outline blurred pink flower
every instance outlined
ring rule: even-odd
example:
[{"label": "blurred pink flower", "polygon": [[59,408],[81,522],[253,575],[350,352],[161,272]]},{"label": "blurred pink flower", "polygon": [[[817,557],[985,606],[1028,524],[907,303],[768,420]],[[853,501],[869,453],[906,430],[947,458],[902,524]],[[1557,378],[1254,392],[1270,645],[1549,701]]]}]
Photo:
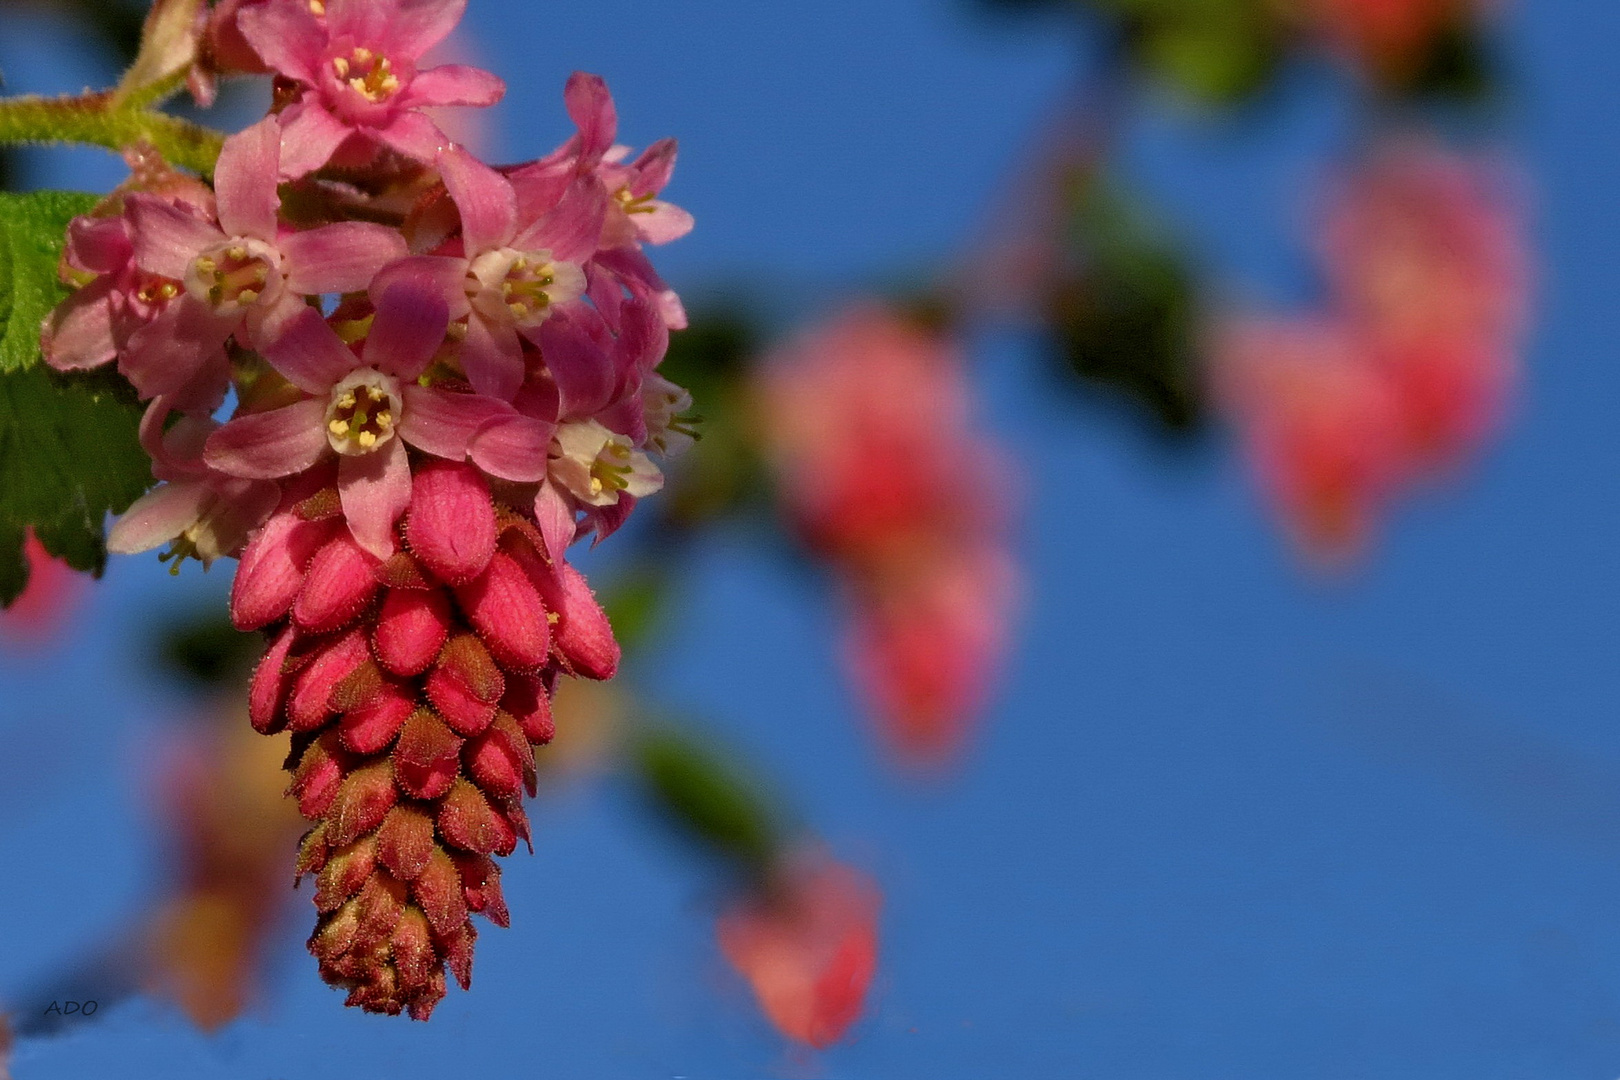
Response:
[{"label": "blurred pink flower", "polygon": [[1273,508],[1307,557],[1329,566],[1347,563],[1363,551],[1377,519],[1402,477],[1404,464],[1398,399],[1391,385],[1368,362],[1364,341],[1346,325],[1306,320],[1259,319],[1224,327],[1215,346],[1214,365],[1219,399],[1238,427],[1258,481]]},{"label": "blurred pink flower", "polygon": [[850,660],[892,748],[909,764],[939,764],[959,750],[1005,651],[1017,588],[1007,540],[1013,474],[997,446],[971,432],[967,389],[959,358],[948,341],[881,307],[867,306],[846,313],[789,344],[773,362],[764,389],[765,427],[788,516],[813,550],[832,565],[854,611]]},{"label": "blurred pink flower", "polygon": [[29,568],[28,582],[19,598],[0,615],[0,629],[13,644],[42,647],[50,643],[60,632],[82,593],[86,582],[85,577],[50,555],[30,530],[24,543],[23,554]]},{"label": "blurred pink flower", "polygon": [[745,897],[721,915],[716,927],[720,946],[729,963],[748,980],[763,1011],[784,1036],[817,1048],[836,1043],[860,1016],[876,965],[881,895],[875,883],[855,869],[815,852],[786,864],[763,891]]}]

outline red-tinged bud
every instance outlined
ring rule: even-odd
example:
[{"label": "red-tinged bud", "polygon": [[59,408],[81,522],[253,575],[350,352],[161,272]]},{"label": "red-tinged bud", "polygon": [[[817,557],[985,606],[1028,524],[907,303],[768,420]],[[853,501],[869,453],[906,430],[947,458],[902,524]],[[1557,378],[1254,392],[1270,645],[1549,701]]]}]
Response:
[{"label": "red-tinged bud", "polygon": [[437,943],[445,958],[445,962],[463,990],[469,990],[471,985],[476,929],[469,923],[463,922],[449,935],[441,936]]},{"label": "red-tinged bud", "polygon": [[435,587],[415,558],[405,551],[396,551],[389,559],[377,565],[372,572],[378,583],[390,589],[425,590]]},{"label": "red-tinged bud", "polygon": [[394,684],[385,684],[368,704],[345,713],[339,724],[339,736],[345,748],[357,754],[370,755],[385,749],[393,740],[416,707],[415,700]]},{"label": "red-tinged bud", "polygon": [[305,834],[301,841],[295,868],[296,881],[309,874],[317,873],[323,868],[330,853],[330,849],[325,837],[327,823],[321,822]]},{"label": "red-tinged bud", "polygon": [[274,734],[284,726],[286,701],[290,683],[285,671],[290,652],[297,638],[297,631],[289,626],[275,640],[257,666],[249,688],[249,718],[254,729],[262,734]]},{"label": "red-tinged bud", "polygon": [[480,854],[496,853],[509,844],[515,847],[515,838],[509,825],[500,816],[477,787],[465,780],[458,780],[440,805],[437,821],[439,831],[446,841],[458,848]]},{"label": "red-tinged bud", "polygon": [[494,719],[496,704],[504,694],[505,680],[484,646],[473,635],[458,635],[446,645],[437,664],[423,685],[428,698],[450,726],[462,735],[471,736],[481,733]]},{"label": "red-tinged bud", "polygon": [[463,760],[468,774],[480,788],[501,800],[514,803],[521,798],[526,787],[533,791],[536,775],[532,749],[511,717],[503,712],[498,714],[494,723],[485,733],[469,742],[463,753]]},{"label": "red-tinged bud", "polygon": [[490,652],[502,667],[515,671],[536,671],[545,664],[550,652],[550,628],[545,607],[538,591],[518,563],[504,552],[496,552],[483,574],[471,583],[456,589],[457,600]]},{"label": "red-tinged bud", "polygon": [[447,939],[466,926],[468,912],[459,875],[449,854],[441,848],[435,847],[427,866],[411,883],[411,891],[418,905],[422,908],[437,938]]},{"label": "red-tinged bud", "polygon": [[324,963],[330,962],[348,953],[354,942],[359,928],[359,904],[351,901],[321,923],[308,943],[309,950]]},{"label": "red-tinged bud", "polygon": [[324,737],[311,743],[301,755],[288,792],[299,800],[301,814],[312,821],[321,818],[332,804],[343,781],[342,765],[333,751],[333,742]]},{"label": "red-tinged bud", "polygon": [[434,822],[428,814],[413,806],[397,805],[388,814],[378,833],[378,860],[396,877],[405,881],[415,880],[426,868],[435,846]]},{"label": "red-tinged bud", "polygon": [[315,906],[322,914],[334,911],[359,892],[371,876],[375,865],[376,841],[371,836],[332,852],[324,867],[317,876]]},{"label": "red-tinged bud", "polygon": [[493,860],[484,856],[454,852],[452,856],[462,880],[464,897],[470,911],[482,914],[495,925],[504,928],[509,926],[510,918],[500,885],[500,870]]},{"label": "red-tinged bud", "polygon": [[397,784],[410,796],[425,800],[437,799],[449,791],[459,771],[459,756],[464,741],[429,709],[418,709],[404,724],[392,757]]},{"label": "red-tinged bud", "polygon": [[377,700],[390,684],[380,667],[369,656],[347,676],[335,686],[328,701],[329,706],[334,712],[347,713],[365,708]]},{"label": "red-tinged bud", "polygon": [[541,679],[530,676],[513,676],[507,680],[507,692],[501,701],[501,709],[512,716],[527,739],[533,744],[542,745],[549,743],[555,734],[550,695]]},{"label": "red-tinged bud", "polygon": [[302,627],[313,632],[330,632],[346,626],[359,617],[377,593],[379,586],[371,570],[379,561],[357,543],[347,529],[343,529],[316,553],[308,565],[302,586],[292,607],[293,618]]},{"label": "red-tinged bud", "polygon": [[573,673],[590,679],[607,680],[615,675],[620,658],[620,648],[605,613],[597,602],[583,574],[567,563],[558,563],[551,574],[537,580],[547,608],[559,617],[553,635],[557,650],[567,662]]},{"label": "red-tinged bud", "polygon": [[469,582],[486,569],[496,545],[496,524],[494,506],[487,483],[477,469],[469,465],[435,461],[415,470],[411,504],[406,523],[406,537],[411,553],[438,578],[453,585]]},{"label": "red-tinged bud", "polygon": [[335,710],[331,699],[339,685],[371,657],[363,632],[353,631],[332,642],[300,673],[294,686],[288,708],[289,727],[296,732],[311,731],[320,727]]},{"label": "red-tinged bud", "polygon": [[408,891],[405,885],[385,872],[377,871],[367,880],[358,896],[358,915],[360,924],[355,943],[355,948],[366,950],[377,949],[386,943],[394,932],[405,912]]},{"label": "red-tinged bud", "polygon": [[297,516],[310,521],[323,521],[337,519],[343,515],[341,495],[337,488],[328,486],[323,488],[299,502],[294,509]]},{"label": "red-tinged bud", "polygon": [[335,529],[331,523],[306,521],[294,514],[279,514],[270,519],[244,550],[232,586],[231,611],[234,625],[243,632],[261,628],[280,618],[290,610],[304,583],[305,572],[315,554],[327,541]]},{"label": "red-tinged bud", "polygon": [[447,991],[446,977],[442,968],[438,968],[430,973],[428,984],[411,999],[407,1007],[412,1020],[425,1021],[429,1020],[439,1001],[443,999]]},{"label": "red-tinged bud", "polygon": [[437,658],[449,636],[452,617],[449,600],[442,590],[413,591],[393,589],[385,597],[373,636],[373,645],[378,661],[393,674],[405,677],[417,675],[426,670]]},{"label": "red-tinged bud", "polygon": [[438,972],[442,981],[442,964],[434,948],[427,918],[420,908],[407,905],[392,934],[392,949],[395,965],[402,987],[408,991],[418,991],[430,985],[432,974]]},{"label": "red-tinged bud", "polygon": [[344,846],[376,829],[398,800],[398,790],[394,782],[393,770],[385,759],[355,771],[345,780],[327,814],[329,831],[328,842],[334,846]]}]

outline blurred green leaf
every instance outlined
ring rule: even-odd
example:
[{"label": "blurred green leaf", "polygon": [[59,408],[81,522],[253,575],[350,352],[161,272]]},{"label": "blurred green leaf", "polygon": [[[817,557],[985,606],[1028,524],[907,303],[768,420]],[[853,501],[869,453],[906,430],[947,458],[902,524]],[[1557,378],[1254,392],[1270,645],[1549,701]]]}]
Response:
[{"label": "blurred green leaf", "polygon": [[641,734],[633,749],[633,761],[639,777],[660,812],[687,834],[740,865],[749,875],[763,875],[782,848],[778,816],[760,784],[712,743],[690,733],[665,727]]},{"label": "blurred green leaf", "polygon": [[67,225],[74,217],[88,212],[98,200],[94,195],[54,191],[19,194],[0,192],[0,374],[27,369],[40,361],[40,329],[48,313],[69,293],[56,276]]},{"label": "blurred green leaf", "polygon": [[263,647],[262,635],[237,631],[224,612],[211,605],[206,609],[176,620],[164,628],[157,643],[157,658],[164,668],[179,679],[202,688],[220,686],[245,680]]}]

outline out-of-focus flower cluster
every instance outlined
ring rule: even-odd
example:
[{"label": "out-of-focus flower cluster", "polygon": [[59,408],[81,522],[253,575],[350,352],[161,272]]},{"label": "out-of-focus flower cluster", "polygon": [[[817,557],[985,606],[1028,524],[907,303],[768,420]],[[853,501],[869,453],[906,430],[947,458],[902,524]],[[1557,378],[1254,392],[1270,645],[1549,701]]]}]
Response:
[{"label": "out-of-focus flower cluster", "polygon": [[[420,58],[456,26],[466,0],[248,0],[220,5],[200,28],[215,66],[275,74],[273,114],[225,141],[210,186],[170,168],[150,150],[131,153],[132,177],[70,232],[62,273],[78,289],[48,321],[42,343],[49,363],[66,371],[114,363],[148,405],[141,435],[160,484],[116,522],[108,546],[127,553],[168,545],[167,558],[240,556],[231,613],[240,630],[265,630],[271,643],[250,690],[252,724],[262,732],[293,732],[293,792],[315,827],[305,839],[298,871],[316,875],[320,924],[311,944],[325,975],[365,1009],[426,1017],[444,993],[446,964],[464,987],[470,978],[474,911],[506,923],[494,862],[529,834],[521,797],[535,785],[534,747],[551,738],[550,696],[561,675],[609,678],[619,647],[589,587],[565,554],[578,537],[608,537],[663,480],[652,458],[684,448],[690,397],[656,372],[685,311],[642,250],[685,235],[692,218],[658,197],[676,162],[670,139],[635,156],[616,143],[617,111],[601,79],[576,73],[564,96],[577,133],[548,157],[497,171],[448,140],[424,108],[495,103],[505,88],[493,74],[464,66],[419,67]],[[235,411],[223,424],[213,415],[233,395]]]},{"label": "out-of-focus flower cluster", "polygon": [[787,345],[766,365],[763,425],[790,518],[809,547],[832,566],[847,595],[851,616],[846,646],[849,664],[869,698],[884,736],[904,761],[926,765],[942,763],[961,747],[973,716],[981,709],[1009,637],[1008,625],[1017,592],[1017,575],[1008,547],[1014,472],[997,447],[971,430],[963,366],[948,339],[882,307],[870,306],[849,311]]},{"label": "out-of-focus flower cluster", "polygon": [[1528,300],[1528,274],[1518,212],[1491,169],[1426,143],[1389,144],[1342,182],[1324,219],[1319,245],[1331,293],[1327,310],[1302,317],[1244,319],[1222,328],[1216,344],[1215,378],[1221,399],[1241,432],[1263,490],[1308,556],[1339,564],[1363,550],[1385,505],[1416,482],[1448,473],[1474,456],[1499,426],[1511,396]]}]

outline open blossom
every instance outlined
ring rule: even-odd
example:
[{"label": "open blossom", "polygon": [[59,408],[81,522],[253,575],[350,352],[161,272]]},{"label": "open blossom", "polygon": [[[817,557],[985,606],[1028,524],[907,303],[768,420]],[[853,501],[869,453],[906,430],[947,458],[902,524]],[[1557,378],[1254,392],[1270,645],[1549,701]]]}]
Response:
[{"label": "open blossom", "polygon": [[940,765],[960,749],[1005,651],[1019,587],[1007,544],[1012,476],[997,447],[969,429],[967,388],[950,344],[880,307],[864,307],[847,313],[789,344],[770,367],[764,394],[765,422],[787,512],[806,541],[829,563],[843,586],[851,613],[849,660],[889,743],[908,764]]},{"label": "open blossom", "polygon": [[[512,179],[550,170],[518,165],[503,175],[441,140],[416,108],[461,99],[494,100],[500,84],[467,68],[413,69],[420,52],[450,31],[463,5],[439,0],[252,0],[218,9],[283,77],[282,110],[227,140],[210,190],[133,181],[117,200],[73,224],[67,279],[79,288],[44,327],[51,363],[77,369],[114,361],[150,405],[140,433],[159,484],[116,522],[108,545],[117,552],[171,545],[165,558],[240,556],[230,601],[234,625],[267,637],[249,693],[249,721],[260,733],[292,733],[292,794],[312,827],[300,847],[298,873],[314,875],[318,925],[309,945],[323,976],[362,1009],[427,1018],[451,979],[470,985],[475,913],[506,926],[497,862],[531,834],[522,799],[536,790],[536,753],[555,733],[550,700],[561,679],[609,680],[617,670],[620,646],[568,548],[585,535],[608,536],[663,479],[651,456],[680,450],[691,396],[657,373],[681,307],[641,250],[685,230],[675,213],[648,197],[668,179],[672,142],[617,176],[635,207],[618,204],[597,170],[612,164],[611,125],[545,159],[564,163],[560,183]],[[345,184],[306,175],[351,138],[362,151],[371,139],[417,159],[410,170],[388,155],[344,152]],[[583,87],[596,118],[613,108],[601,79],[578,74],[568,82],[578,122]],[[608,236],[611,212],[659,222]],[[222,423],[212,416],[230,391],[235,413]]]},{"label": "open blossom", "polygon": [[491,106],[504,95],[504,83],[489,72],[457,64],[417,70],[423,55],[450,34],[464,12],[466,0],[271,0],[241,9],[236,19],[242,35],[268,67],[297,88],[297,97],[282,113],[283,146],[280,175],[294,179],[321,167],[352,141],[362,163],[379,147],[385,147],[427,164],[451,142],[422,110],[431,106]]},{"label": "open blossom", "polygon": [[364,221],[340,222],[300,232],[284,229],[278,221],[279,197],[275,187],[281,130],[272,116],[227,140],[216,170],[218,224],[207,222],[157,197],[137,194],[128,199],[135,264],[144,272],[182,285],[182,291],[154,320],[133,335],[120,359],[120,369],[146,398],[171,393],[192,383],[233,334],[243,333],[248,344],[262,347],[282,321],[304,308],[304,296],[342,293],[364,288],[382,266],[407,254],[404,240],[396,231]]},{"label": "open blossom", "polygon": [[861,1015],[876,965],[881,894],[867,876],[816,851],[791,858],[761,890],[742,898],[722,915],[716,928],[722,951],[731,965],[748,980],[764,1012],[785,1036],[814,1047],[825,1047],[837,1042]]}]

